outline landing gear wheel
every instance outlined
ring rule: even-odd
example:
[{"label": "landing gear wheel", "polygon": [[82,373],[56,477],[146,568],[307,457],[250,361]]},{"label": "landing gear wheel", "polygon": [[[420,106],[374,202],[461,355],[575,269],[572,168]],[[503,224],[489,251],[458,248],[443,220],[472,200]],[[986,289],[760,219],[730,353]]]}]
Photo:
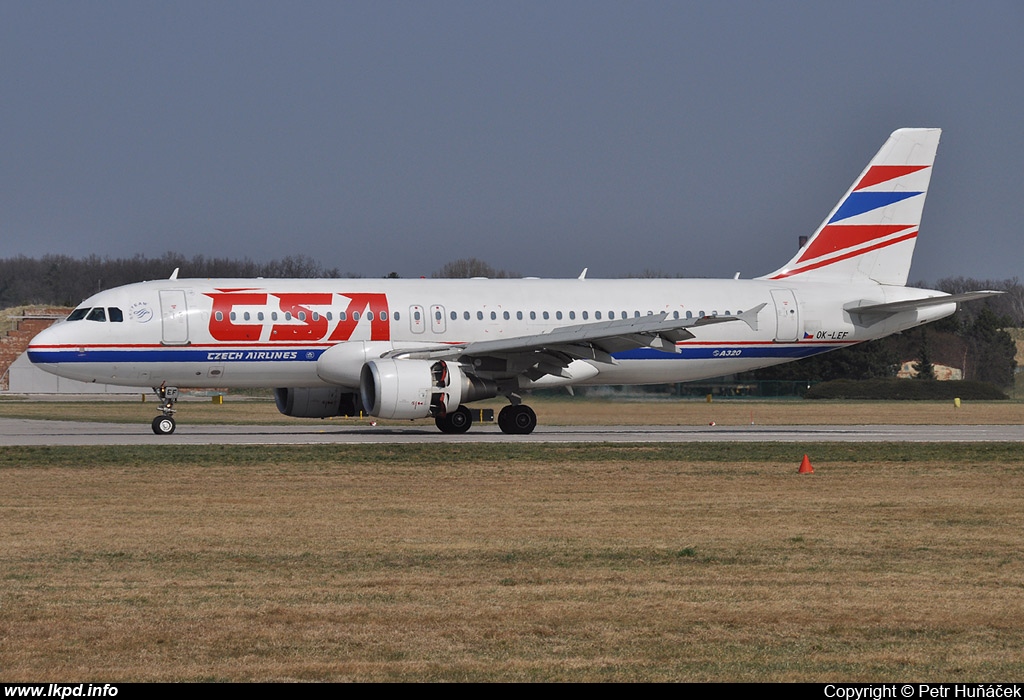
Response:
[{"label": "landing gear wheel", "polygon": [[472,423],[472,416],[470,410],[464,406],[459,406],[456,410],[449,413],[442,417],[435,417],[435,423],[440,431],[447,434],[459,434],[468,431]]},{"label": "landing gear wheel", "polygon": [[171,434],[175,431],[176,425],[175,420],[169,416],[158,416],[153,419],[152,426],[153,432],[158,435],[167,435]]},{"label": "landing gear wheel", "polygon": [[506,406],[499,412],[498,421],[499,427],[501,431],[507,434],[514,434],[523,435],[532,433],[536,426],[537,420],[535,412],[528,406],[524,404]]},{"label": "landing gear wheel", "polygon": [[503,433],[512,434],[513,430],[511,423],[511,418],[510,418],[513,406],[509,405],[502,408],[499,413],[497,419],[498,426]]},{"label": "landing gear wheel", "polygon": [[152,428],[154,433],[158,435],[167,435],[172,434],[175,430],[176,424],[172,414],[176,411],[174,407],[179,397],[179,392],[177,387],[168,387],[165,382],[158,387],[154,387],[161,404],[160,409],[162,415],[156,417],[152,422]]}]

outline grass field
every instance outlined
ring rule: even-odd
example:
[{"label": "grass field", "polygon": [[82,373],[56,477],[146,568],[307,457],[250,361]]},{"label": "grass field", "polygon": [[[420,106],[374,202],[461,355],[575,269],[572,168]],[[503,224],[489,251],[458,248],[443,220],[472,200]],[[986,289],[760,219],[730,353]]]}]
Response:
[{"label": "grass field", "polygon": [[815,475],[798,476],[801,446],[717,444],[680,446],[542,445],[226,447],[6,448],[0,455],[0,679],[7,681],[249,680],[468,681],[551,680],[580,681],[1008,681],[1024,677],[1024,452],[1019,445],[815,445]]}]

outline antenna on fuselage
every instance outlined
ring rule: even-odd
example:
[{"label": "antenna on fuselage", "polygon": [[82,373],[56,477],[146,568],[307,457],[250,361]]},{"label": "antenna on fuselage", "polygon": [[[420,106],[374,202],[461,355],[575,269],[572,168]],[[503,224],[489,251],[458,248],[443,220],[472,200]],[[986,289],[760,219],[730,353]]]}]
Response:
[{"label": "antenna on fuselage", "polygon": [[580,280],[581,280],[585,279],[589,268],[584,268],[578,278]]},{"label": "antenna on fuselage", "polygon": [[175,268],[168,279],[172,280],[176,280],[178,277],[179,269],[181,268]]}]

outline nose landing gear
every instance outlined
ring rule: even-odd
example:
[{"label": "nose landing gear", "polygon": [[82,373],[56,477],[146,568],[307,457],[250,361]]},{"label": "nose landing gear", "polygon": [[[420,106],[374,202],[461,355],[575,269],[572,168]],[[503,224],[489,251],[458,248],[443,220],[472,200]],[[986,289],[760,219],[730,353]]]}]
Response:
[{"label": "nose landing gear", "polygon": [[173,417],[175,410],[174,406],[178,399],[178,387],[168,387],[164,384],[155,389],[161,403],[160,411],[162,415],[155,417],[152,422],[152,429],[155,434],[160,435],[168,435],[173,433],[176,427],[176,423]]}]

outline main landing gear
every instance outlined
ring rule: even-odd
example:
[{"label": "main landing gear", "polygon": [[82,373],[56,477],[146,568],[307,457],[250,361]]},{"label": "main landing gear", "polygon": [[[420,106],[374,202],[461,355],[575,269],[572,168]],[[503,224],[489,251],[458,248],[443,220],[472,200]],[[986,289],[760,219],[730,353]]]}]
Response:
[{"label": "main landing gear", "polygon": [[497,421],[502,432],[507,434],[522,435],[531,433],[537,425],[537,418],[535,412],[528,406],[524,404],[514,404],[503,407],[499,413]]},{"label": "main landing gear", "polygon": [[[498,415],[497,421],[502,433],[513,435],[525,435],[533,432],[537,424],[537,418],[535,412],[528,406],[524,404],[514,404],[503,407]],[[460,406],[455,410],[435,418],[435,424],[440,431],[447,434],[459,434],[467,432],[470,428],[472,423],[472,415],[470,410],[464,406]]]},{"label": "main landing gear", "polygon": [[455,410],[450,412],[443,416],[435,417],[435,424],[441,432],[448,434],[460,434],[468,431],[472,423],[472,416],[470,410],[464,406],[460,406]]},{"label": "main landing gear", "polygon": [[158,435],[168,435],[174,432],[176,425],[173,415],[175,411],[174,406],[178,399],[178,387],[167,387],[164,383],[161,386],[155,389],[161,403],[160,411],[162,415],[155,417],[152,422],[152,428],[154,433]]}]

